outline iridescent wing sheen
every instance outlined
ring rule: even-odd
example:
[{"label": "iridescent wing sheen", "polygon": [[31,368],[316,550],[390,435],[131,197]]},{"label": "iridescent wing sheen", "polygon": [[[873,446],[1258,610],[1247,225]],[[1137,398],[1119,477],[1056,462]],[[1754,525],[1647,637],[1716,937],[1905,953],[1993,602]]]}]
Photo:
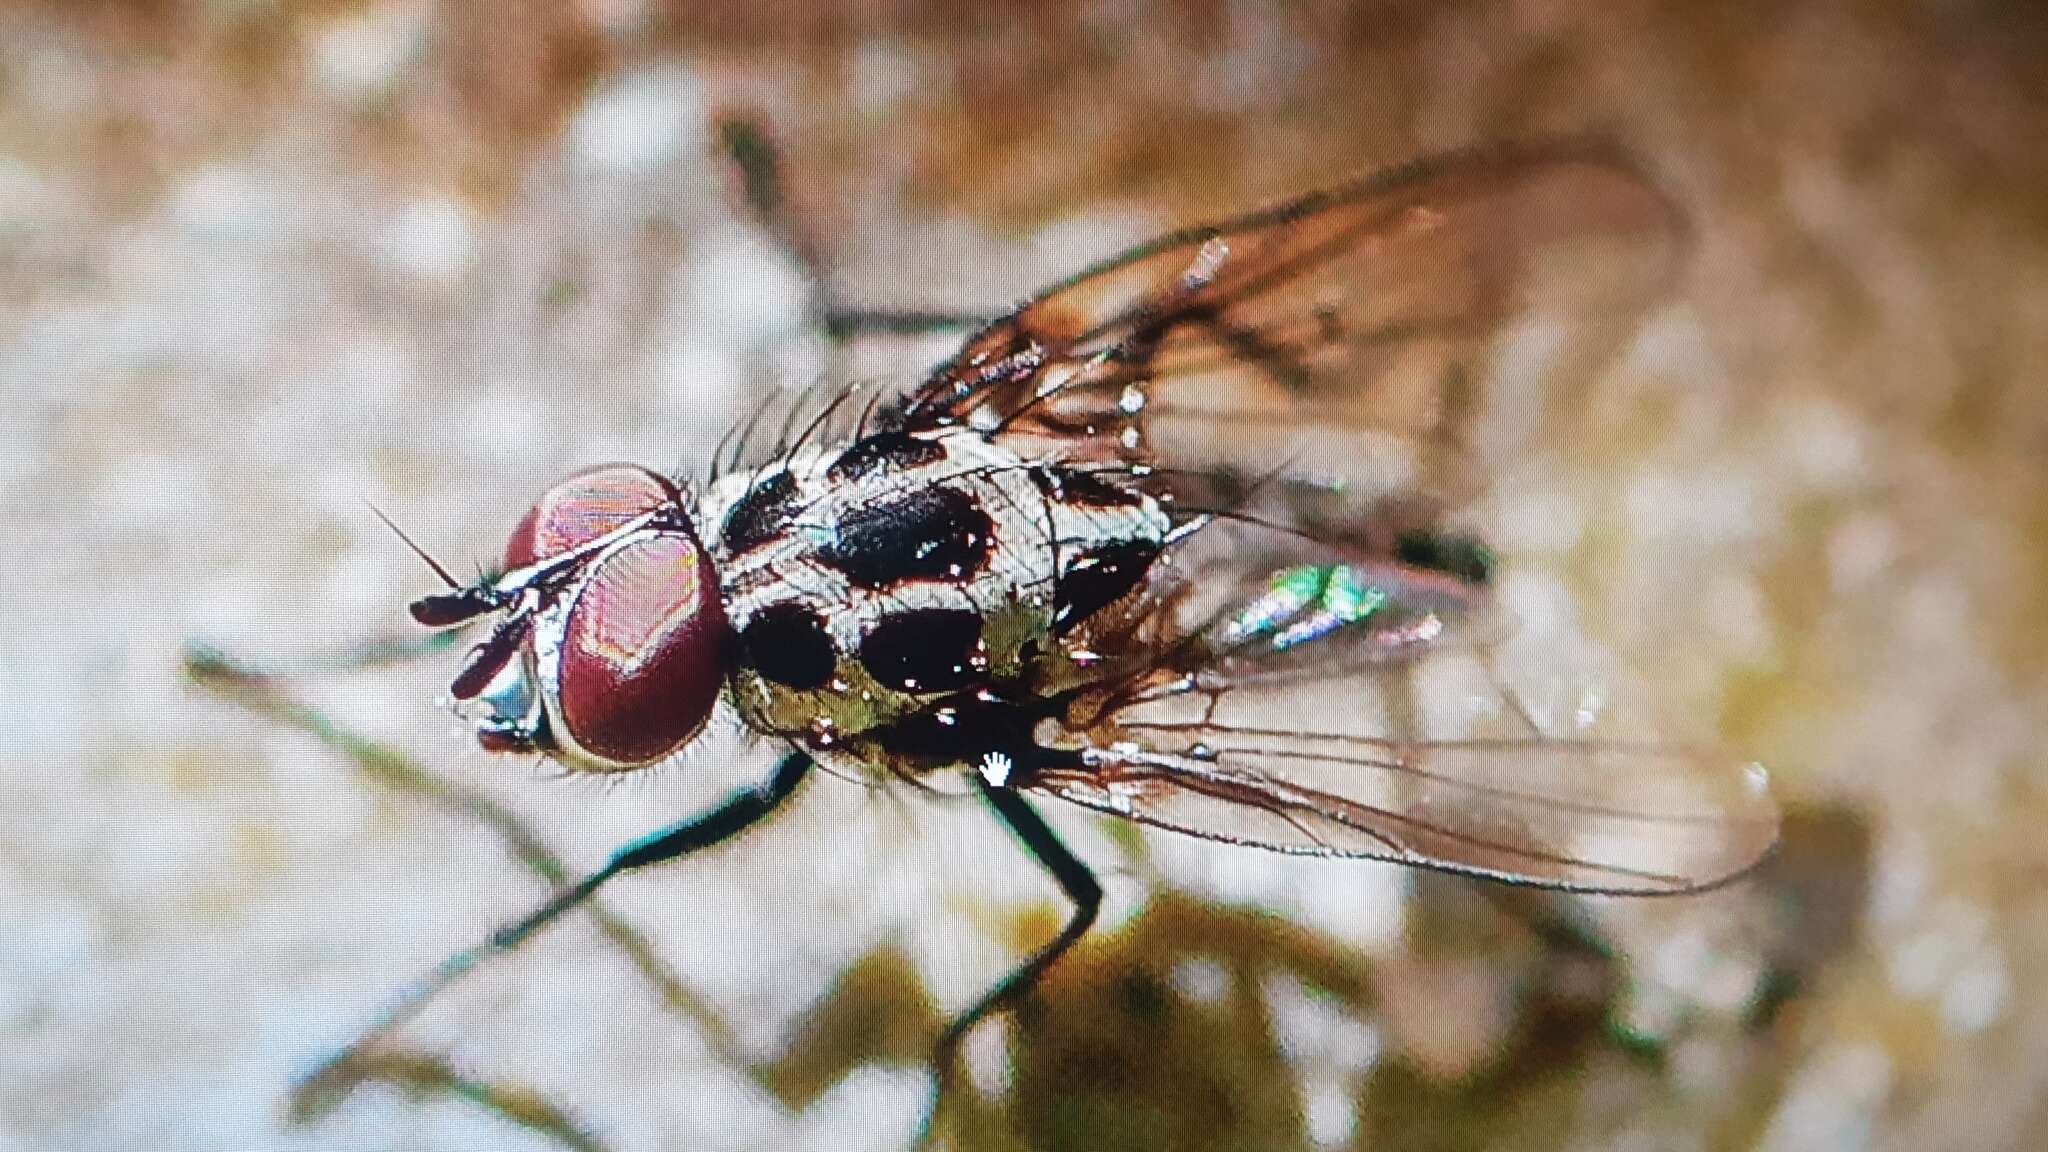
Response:
[{"label": "iridescent wing sheen", "polygon": [[892,407],[891,418],[911,428],[965,425],[1069,458],[1117,459],[1155,465],[1169,490],[1177,475],[1223,486],[1281,471],[1294,490],[1344,494],[1335,515],[1370,514],[1389,502],[1439,507],[1468,497],[1475,471],[1468,427],[1505,364],[1545,340],[1511,341],[1516,334],[1549,335],[1550,362],[1609,354],[1669,284],[1684,252],[1687,231],[1670,202],[1623,158],[1589,147],[1565,145],[1459,153],[1429,159],[1222,223],[1175,232],[1092,267],[1046,290],[969,341],[959,355]]},{"label": "iridescent wing sheen", "polygon": [[1111,676],[1097,694],[1096,709],[1124,706],[1163,692],[1327,677],[1348,671],[1401,665],[1433,652],[1480,650],[1503,634],[1493,608],[1482,556],[1465,556],[1440,537],[1413,537],[1371,550],[1357,541],[1325,539],[1291,527],[1225,516],[1185,525],[1134,594],[1080,622],[1060,643],[1070,652],[1092,653],[1142,673],[1122,681]]}]

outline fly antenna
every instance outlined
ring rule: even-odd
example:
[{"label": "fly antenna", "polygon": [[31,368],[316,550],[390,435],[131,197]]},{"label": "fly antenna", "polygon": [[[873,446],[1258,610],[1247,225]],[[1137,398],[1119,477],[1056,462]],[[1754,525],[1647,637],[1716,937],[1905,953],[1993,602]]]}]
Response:
[{"label": "fly antenna", "polygon": [[451,589],[460,590],[466,586],[457,581],[447,569],[415,541],[386,514],[373,503],[365,501],[366,505],[383,523]]}]

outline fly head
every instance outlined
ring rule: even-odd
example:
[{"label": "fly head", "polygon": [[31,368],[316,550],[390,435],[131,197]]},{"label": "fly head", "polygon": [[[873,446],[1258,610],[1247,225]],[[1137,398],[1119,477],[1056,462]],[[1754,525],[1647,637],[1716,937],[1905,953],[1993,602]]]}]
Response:
[{"label": "fly head", "polygon": [[446,627],[496,613],[492,633],[473,648],[451,686],[484,747],[496,751],[540,752],[578,771],[617,772],[647,767],[679,750],[701,731],[715,706],[726,672],[728,631],[716,568],[670,480],[642,467],[614,464],[581,471],[552,486],[524,515],[505,546],[505,573],[494,580],[422,598],[410,607],[415,620],[430,627]]}]

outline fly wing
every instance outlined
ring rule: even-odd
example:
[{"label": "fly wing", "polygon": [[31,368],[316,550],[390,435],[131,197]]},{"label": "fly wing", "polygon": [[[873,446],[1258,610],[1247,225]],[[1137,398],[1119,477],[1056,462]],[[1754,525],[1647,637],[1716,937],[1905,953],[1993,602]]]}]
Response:
[{"label": "fly wing", "polygon": [[1461,153],[1429,159],[1219,224],[1176,232],[1101,263],[1047,290],[988,328],[899,405],[896,416],[912,428],[964,424],[998,435],[1043,440],[1067,456],[1135,460],[1223,484],[1276,471],[1366,508],[1393,498],[1449,502],[1465,496],[1473,473],[1466,431],[1505,336],[1530,330],[1564,336],[1573,357],[1604,354],[1670,282],[1684,251],[1685,228],[1669,201],[1625,160],[1592,149],[1565,146]]},{"label": "fly wing", "polygon": [[1410,742],[1194,721],[1169,723],[1130,721],[1118,726],[1117,738],[1082,747],[1078,766],[1041,770],[1024,787],[1121,817],[1206,838],[1300,854],[1369,858],[1559,890],[1641,895],[1695,892],[1736,879],[1767,856],[1777,839],[1778,819],[1760,767],[1693,750],[1549,739]]}]

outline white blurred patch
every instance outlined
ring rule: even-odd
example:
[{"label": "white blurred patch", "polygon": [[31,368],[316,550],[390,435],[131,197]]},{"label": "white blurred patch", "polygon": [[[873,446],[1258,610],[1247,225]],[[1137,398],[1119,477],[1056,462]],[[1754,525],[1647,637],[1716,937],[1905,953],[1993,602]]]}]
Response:
[{"label": "white blurred patch", "polygon": [[1417,667],[1412,678],[1415,688],[1415,699],[1421,722],[1421,731],[1417,733],[1389,733],[1395,736],[1421,736],[1433,739],[1460,739],[1472,736],[1481,721],[1499,713],[1498,695],[1484,663],[1476,656],[1468,653],[1447,653]]},{"label": "white blurred patch", "polygon": [[411,565],[402,561],[414,559],[383,541],[364,541],[346,549],[328,565],[322,581],[326,595],[342,612],[361,619],[376,619],[376,613],[389,607],[392,589],[406,587],[411,577]]},{"label": "white blurred patch", "polygon": [[2009,998],[2010,984],[2003,956],[1996,949],[1987,948],[1966,962],[1944,990],[1939,1003],[1942,1019],[1952,1032],[1967,1034],[1978,1033],[1996,1022],[2003,1013]]},{"label": "white blurred patch", "polygon": [[395,336],[370,334],[353,339],[341,349],[328,371],[327,383],[358,407],[381,407],[399,400],[418,374],[415,363],[416,345]]},{"label": "white blurred patch", "polygon": [[1821,1051],[1794,1076],[1756,1147],[1762,1152],[1812,1152],[1817,1149],[1847,1149],[1867,1146],[1873,1127],[1891,1090],[1894,1071],[1889,1055],[1876,1045],[1839,1045]]},{"label": "white blurred patch", "polygon": [[192,634],[206,638],[209,643],[232,645],[242,642],[260,643],[266,638],[261,636],[262,626],[248,609],[251,604],[274,603],[279,593],[279,585],[273,575],[255,563],[244,562],[221,566],[186,595],[180,625]]},{"label": "white blurred patch", "polygon": [[847,91],[849,100],[864,113],[873,114],[886,112],[917,92],[920,80],[917,63],[897,46],[881,40],[867,40],[855,50],[848,68]]},{"label": "white blurred patch", "polygon": [[1790,469],[1794,477],[1806,487],[1832,491],[1848,489],[1865,479],[1869,470],[1864,430],[1851,414],[1836,402],[1818,397],[1806,397],[1782,405],[1770,424],[1776,440],[1771,458]]},{"label": "white blurred patch", "polygon": [[1639,328],[1625,363],[1617,374],[1623,377],[1646,376],[1692,381],[1703,379],[1720,380],[1723,374],[1715,343],[1708,339],[1700,315],[1682,301],[1675,301],[1647,319]]},{"label": "white blurred patch", "polygon": [[[656,389],[664,401],[672,402],[678,409],[724,427],[732,414],[723,407],[733,398],[742,395],[748,378],[739,357],[731,349],[712,341],[680,333],[663,343],[656,356],[654,371]],[[705,407],[718,405],[716,418],[706,414]]]},{"label": "white blurred patch", "polygon": [[565,143],[572,162],[587,171],[624,175],[643,174],[705,151],[703,85],[693,73],[681,67],[668,66],[622,76],[599,85],[571,119]]},{"label": "white blurred patch", "polygon": [[1725,941],[1718,939],[1709,921],[1680,922],[1661,937],[1648,958],[1648,975],[1653,982],[1680,994],[1688,1004],[1705,1006],[1724,1014],[1736,1014],[1754,999],[1760,975],[1755,957],[1725,946]]},{"label": "white blurred patch", "polygon": [[1214,1005],[1222,1003],[1229,994],[1232,983],[1231,973],[1222,963],[1209,956],[1197,956],[1184,959],[1174,965],[1169,974],[1169,981],[1173,988],[1181,997],[1199,1005]]},{"label": "white blurred patch", "polygon": [[610,33],[621,35],[633,33],[645,27],[653,14],[655,0],[576,0],[576,6],[587,15],[592,23]]},{"label": "white blurred patch", "polygon": [[1744,466],[1729,465],[1647,474],[1629,484],[1623,503],[1633,531],[1651,541],[1684,540],[1689,547],[1735,544],[1762,536],[1772,529],[1755,481]]},{"label": "white blurred patch", "polygon": [[[0,982],[0,1027],[14,1033],[27,1028],[33,1023],[38,998],[31,990],[27,982],[10,973],[8,979]],[[4,1134],[0,1134],[0,1152],[10,1147]]]},{"label": "white blurred patch", "polygon": [[557,434],[550,424],[555,415],[551,408],[524,389],[506,383],[481,389],[474,402],[478,417],[459,429],[459,434],[477,456],[545,458],[548,449],[556,442]]},{"label": "white blurred patch", "polygon": [[1732,661],[1760,662],[1768,658],[1776,649],[1776,637],[1770,627],[1770,615],[1761,587],[1753,577],[1745,573],[1722,573],[1710,580],[1701,594],[1701,605],[1708,627],[1708,633],[1722,657]]},{"label": "white blurred patch", "polygon": [[1570,329],[1555,319],[1537,315],[1503,326],[1498,339],[1493,366],[1498,384],[1526,401],[1532,397],[1540,398],[1539,380],[1548,366],[1569,341]]},{"label": "white blurred patch", "polygon": [[1281,1050],[1297,1074],[1300,1087],[1302,1115],[1311,1142],[1321,1146],[1348,1146],[1355,1132],[1357,1120],[1354,1103],[1357,1080],[1377,1062],[1385,1046],[1377,1030],[1349,1014],[1335,1000],[1315,994],[1289,974],[1276,972],[1263,979],[1261,989]]},{"label": "white blurred patch", "polygon": [[1498,551],[1519,557],[1564,554],[1577,547],[1583,538],[1586,525],[1585,507],[1581,500],[1561,490],[1518,482],[1513,491],[1496,493],[1487,540]]},{"label": "white blurred patch", "polygon": [[[1173,884],[1204,899],[1237,906],[1273,907],[1290,888],[1288,858],[1278,854],[1222,845],[1179,834],[1147,830],[1150,862]],[[1308,864],[1328,868],[1329,862],[1311,860]]]},{"label": "white blurred patch", "polygon": [[1317,995],[1290,974],[1276,971],[1263,979],[1260,991],[1273,1021],[1277,1039],[1288,1060],[1297,1067],[1314,1066],[1326,1071],[1354,1077],[1367,1071],[1379,1060],[1385,1044],[1377,1029],[1347,1012],[1342,1004],[1329,997]]},{"label": "white blurred patch", "polygon": [[135,453],[122,455],[106,462],[100,504],[107,512],[100,522],[101,529],[129,528],[139,531],[159,528],[166,522],[193,521],[210,511],[213,499],[210,479],[193,461],[162,453]]},{"label": "white blurred patch", "polygon": [[470,212],[462,205],[446,198],[427,198],[413,201],[400,209],[385,238],[384,255],[394,266],[420,279],[444,283],[456,281],[473,266],[477,252],[476,230]]},{"label": "white blurred patch", "polygon": [[1994,926],[1987,912],[1975,903],[1952,899],[1933,906],[1921,927],[1891,948],[1885,955],[1886,970],[1894,989],[1904,998],[1935,1001],[1944,1023],[1952,1032],[1970,1034],[1988,1027],[2001,1015],[2010,992],[2003,952],[1993,939]]},{"label": "white blurred patch", "polygon": [[309,517],[318,516],[345,523],[358,540],[374,540],[380,537],[388,544],[398,545],[398,541],[381,525],[365,503],[389,498],[366,461],[353,459],[322,471],[300,489],[301,503],[298,512]]},{"label": "white blurred patch", "polygon": [[1119,252],[1161,231],[1161,222],[1151,215],[1134,211],[1116,211],[1104,208],[1070,214],[1040,229],[1030,240],[1030,258],[1024,267],[1013,269],[1018,273],[1032,273],[1016,279],[1021,284],[1044,283],[1069,274],[1108,253]]},{"label": "white blurred patch", "polygon": [[59,197],[51,182],[26,164],[10,156],[0,155],[0,237],[15,231],[48,225],[51,215],[66,216],[68,212],[58,211]]},{"label": "white blurred patch", "polygon": [[785,337],[805,325],[811,287],[791,254],[754,229],[726,229],[693,247],[683,273],[683,289],[693,325],[730,344],[755,345]]},{"label": "white blurred patch", "polygon": [[1950,573],[1929,574],[1910,583],[1901,597],[1896,617],[1902,642],[1923,653],[1953,653],[1961,660],[1975,662],[1978,658],[1974,643],[1974,617],[1973,590],[1967,582]]},{"label": "white blurred patch", "polygon": [[1892,832],[1887,837],[1886,850],[1875,854],[1869,903],[1869,915],[1874,924],[1895,928],[1909,922],[1927,902],[1932,885],[1933,875],[1925,841],[1918,836],[1903,832]]},{"label": "white blurred patch", "polygon": [[14,980],[72,971],[101,958],[109,942],[109,929],[101,915],[81,900],[53,892],[0,888],[0,921],[9,925],[7,934],[0,936],[0,972],[10,976],[0,984],[12,984]]},{"label": "white blurred patch", "polygon": [[931,1089],[931,1077],[926,1070],[868,1066],[854,1069],[805,1110],[777,1147],[795,1150],[817,1149],[821,1152],[894,1152],[909,1145],[921,1122]]},{"label": "white blurred patch", "polygon": [[1517,636],[1528,635],[1541,638],[1547,643],[1554,637],[1576,633],[1580,627],[1577,617],[1577,599],[1571,590],[1555,576],[1541,569],[1519,564],[1504,571],[1497,582],[1496,596],[1503,612],[1513,623]]},{"label": "white blurred patch", "polygon": [[1405,933],[1407,904],[1415,873],[1408,869],[1376,864],[1313,861],[1328,870],[1323,879],[1295,888],[1288,914],[1304,926],[1367,953],[1383,953],[1399,946]]},{"label": "white blurred patch", "polygon": [[1984,913],[1973,905],[1951,900],[1938,905],[1929,917],[1927,925],[1892,949],[1887,957],[1887,970],[1894,987],[1901,995],[1912,998],[1923,998],[1934,994],[1965,952],[1975,947],[1985,931]]},{"label": "white blurred patch", "polygon": [[967,1084],[985,1096],[994,1097],[1004,1095],[1010,1090],[1014,1069],[1009,1058],[1011,1035],[1014,1025],[1008,1014],[998,1014],[981,1022],[963,1039],[957,1056]]},{"label": "white blurred patch", "polygon": [[419,58],[427,44],[431,11],[427,3],[388,2],[336,17],[315,28],[307,44],[307,72],[314,86],[330,97],[348,102],[367,102],[382,96],[395,86],[401,72]]},{"label": "white blurred patch", "polygon": [[1495,674],[1508,697],[1497,693],[1493,699],[1495,714],[1504,721],[1521,724],[1513,709],[1519,707],[1542,734],[1558,738],[1584,734],[1610,719],[1622,670],[1620,662],[1606,649],[1569,630],[1548,632],[1531,629],[1515,633],[1495,654]]},{"label": "white blurred patch", "polygon": [[1837,595],[1848,595],[1862,590],[1890,569],[1898,559],[1898,532],[1896,524],[1886,515],[1874,511],[1850,516],[1834,529],[1826,543],[1827,562],[1833,589]]},{"label": "white blurred patch", "polygon": [[1487,384],[1487,401],[1481,413],[1473,447],[1480,459],[1515,459],[1528,442],[1530,430],[1542,427],[1545,402],[1544,373],[1566,342],[1569,332],[1554,320],[1527,319],[1504,327],[1497,338]]},{"label": "white blurred patch", "polygon": [[219,239],[248,238],[271,230],[280,218],[281,210],[275,186],[251,171],[223,164],[212,164],[192,170],[173,190],[169,199],[171,214],[179,225],[202,236]]},{"label": "white blurred patch", "polygon": [[1314,1145],[1329,1147],[1348,1147],[1352,1142],[1357,1126],[1354,1086],[1347,1081],[1324,1075],[1306,1075],[1301,1081],[1302,1115],[1307,1136]]}]

